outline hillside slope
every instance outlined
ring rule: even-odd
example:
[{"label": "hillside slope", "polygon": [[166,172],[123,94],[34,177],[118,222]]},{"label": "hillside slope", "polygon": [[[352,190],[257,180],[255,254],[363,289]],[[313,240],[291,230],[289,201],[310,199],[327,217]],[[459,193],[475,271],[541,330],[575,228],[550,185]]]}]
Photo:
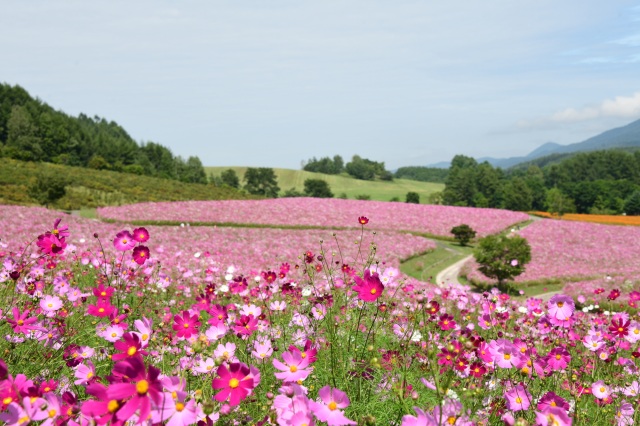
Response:
[{"label": "hillside slope", "polygon": [[[401,201],[405,200],[407,192],[415,192],[419,194],[421,203],[426,203],[430,195],[444,190],[444,184],[440,183],[421,182],[407,179],[395,179],[391,181],[368,181],[360,180],[344,175],[331,175],[309,172],[301,170],[283,169],[274,168],[281,194],[292,188],[302,192],[304,188],[304,180],[309,179],[322,179],[327,181],[336,197],[345,194],[348,198],[353,199],[359,195],[369,195],[372,200],[383,201],[389,201],[396,196]],[[207,175],[219,176],[224,170],[233,169],[237,174],[241,182],[247,167],[204,167]]]}]

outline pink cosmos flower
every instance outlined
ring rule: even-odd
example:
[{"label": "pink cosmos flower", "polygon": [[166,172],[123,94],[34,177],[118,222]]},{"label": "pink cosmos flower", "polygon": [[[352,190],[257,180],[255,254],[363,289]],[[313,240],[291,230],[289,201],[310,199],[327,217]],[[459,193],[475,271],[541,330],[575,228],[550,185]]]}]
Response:
[{"label": "pink cosmos flower", "polygon": [[159,378],[160,370],[152,365],[146,368],[141,358],[130,358],[126,360],[116,363],[112,370],[113,375],[124,382],[118,383],[113,383],[108,387],[106,392],[109,400],[125,401],[117,413],[117,418],[124,421],[129,420],[137,411],[139,419],[147,419],[150,413],[152,406],[152,402],[158,405],[162,399],[162,384]]},{"label": "pink cosmos flower", "polygon": [[571,317],[575,310],[575,304],[572,298],[566,295],[560,294],[556,294],[549,300],[548,305],[548,312],[551,317],[561,321],[565,320]]},{"label": "pink cosmos flower", "polygon": [[193,369],[196,372],[200,374],[206,374],[212,372],[215,366],[215,362],[213,358],[209,357],[205,359],[201,359],[198,363]]},{"label": "pink cosmos flower", "polygon": [[95,305],[89,305],[86,312],[90,315],[102,318],[103,317],[107,317],[111,315],[114,311],[115,307],[111,305],[109,300],[105,298],[98,298]]},{"label": "pink cosmos flower", "polygon": [[253,356],[259,359],[263,359],[268,358],[273,354],[273,349],[270,341],[266,339],[263,343],[257,340],[254,343],[254,350],[251,352]]},{"label": "pink cosmos flower", "polygon": [[428,426],[437,425],[437,420],[418,407],[413,407],[418,417],[414,416],[408,415],[403,416],[401,426]]},{"label": "pink cosmos flower", "polygon": [[540,411],[544,411],[548,407],[559,407],[567,411],[570,409],[570,405],[567,401],[551,391],[549,391],[540,399],[537,405],[537,409]]},{"label": "pink cosmos flower", "polygon": [[186,402],[187,393],[181,391],[177,392],[164,392],[162,401],[158,410],[154,411],[152,417],[153,423],[159,424],[166,421],[165,426],[185,426],[195,424],[198,418],[197,412],[197,408],[194,398]]},{"label": "pink cosmos flower", "polygon": [[38,236],[37,245],[45,255],[54,256],[60,253],[65,249],[67,245],[64,238],[59,238],[52,234],[46,234]]},{"label": "pink cosmos flower", "polygon": [[133,232],[132,237],[136,242],[141,243],[148,241],[149,237],[149,232],[143,227],[139,227],[141,228],[135,228]]},{"label": "pink cosmos flower", "polygon": [[593,352],[595,352],[599,350],[605,343],[602,337],[600,336],[596,336],[591,334],[587,334],[583,339],[583,345],[588,349]]},{"label": "pink cosmos flower", "polygon": [[120,251],[125,251],[133,249],[136,245],[136,241],[128,231],[124,230],[118,233],[115,238],[113,242],[115,248]]},{"label": "pink cosmos flower", "polygon": [[214,356],[217,358],[221,358],[227,362],[235,362],[235,354],[236,346],[233,342],[228,342],[224,344],[220,343],[214,351]]},{"label": "pink cosmos flower", "polygon": [[122,339],[114,343],[114,348],[120,352],[112,355],[112,360],[117,361],[122,360],[128,358],[140,358],[149,353],[142,349],[141,342],[139,338],[136,334],[132,333],[125,333],[122,337]]},{"label": "pink cosmos flower", "polygon": [[149,257],[150,256],[150,252],[147,246],[141,245],[134,247],[132,254],[132,257],[135,262],[139,265],[140,265],[144,264]]},{"label": "pink cosmos flower", "polygon": [[86,364],[80,364],[75,368],[74,375],[76,379],[74,382],[77,385],[85,385],[91,382],[96,379],[95,372],[95,367],[91,361],[86,361]]},{"label": "pink cosmos flower", "polygon": [[531,394],[521,385],[517,385],[509,391],[504,392],[504,396],[507,401],[507,409],[514,411],[527,410],[531,404],[532,398]]},{"label": "pink cosmos flower", "polygon": [[556,347],[550,351],[547,357],[547,364],[552,370],[557,371],[566,368],[571,359],[569,352],[563,347]]},{"label": "pink cosmos flower", "polygon": [[309,357],[303,358],[300,352],[291,352],[287,351],[282,354],[283,363],[277,359],[272,360],[275,368],[281,371],[280,373],[275,373],[275,377],[286,382],[295,382],[306,379],[312,370],[307,368],[309,365]]},{"label": "pink cosmos flower", "polygon": [[227,368],[224,363],[218,367],[217,374],[217,378],[213,379],[212,384],[213,389],[221,389],[221,391],[215,395],[214,399],[220,402],[225,402],[229,399],[229,405],[233,407],[237,405],[248,396],[254,387],[254,381],[251,375],[251,371],[249,367],[242,363],[233,363]]},{"label": "pink cosmos flower", "polygon": [[347,394],[336,388],[332,388],[329,386],[325,386],[318,391],[319,402],[313,401],[309,401],[309,405],[313,413],[318,420],[325,422],[330,426],[351,425],[355,425],[357,423],[345,417],[344,413],[341,410],[349,406],[350,402]]},{"label": "pink cosmos flower", "polygon": [[48,316],[52,315],[58,310],[62,307],[63,303],[59,297],[50,295],[46,295],[40,302],[40,306],[47,315]]},{"label": "pink cosmos flower", "polygon": [[252,315],[243,315],[238,319],[236,320],[233,329],[238,335],[243,336],[250,336],[254,331],[258,329],[258,320]]},{"label": "pink cosmos flower", "polygon": [[536,412],[536,424],[542,426],[572,426],[572,419],[570,418],[565,410],[559,407],[548,406],[543,410]]},{"label": "pink cosmos flower", "polygon": [[172,327],[175,332],[176,330],[176,336],[182,338],[188,338],[195,334],[198,335],[198,327],[202,324],[198,321],[199,317],[195,314],[191,316],[188,311],[183,311],[182,315],[176,314],[174,317],[174,323]]},{"label": "pink cosmos flower", "polygon": [[605,384],[603,380],[601,380],[594,383],[593,384],[591,388],[592,393],[596,398],[600,399],[604,399],[608,397],[611,393],[611,391],[610,387]]},{"label": "pink cosmos flower", "polygon": [[378,273],[372,273],[367,269],[364,273],[364,277],[355,276],[354,278],[356,285],[352,287],[354,291],[358,293],[359,299],[368,302],[376,301],[382,294],[384,287],[379,278]]},{"label": "pink cosmos flower", "polygon": [[25,334],[31,330],[45,330],[41,327],[32,325],[38,321],[38,317],[29,317],[30,310],[25,310],[22,314],[17,307],[13,307],[12,311],[14,319],[7,318],[6,321],[12,326],[14,333],[21,333]]}]

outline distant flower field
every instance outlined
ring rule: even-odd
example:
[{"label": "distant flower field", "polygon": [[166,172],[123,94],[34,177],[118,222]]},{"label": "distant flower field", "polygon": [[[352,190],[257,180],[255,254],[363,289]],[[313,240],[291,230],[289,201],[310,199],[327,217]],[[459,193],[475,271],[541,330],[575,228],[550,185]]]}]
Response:
[{"label": "distant flower field", "polygon": [[[373,243],[376,247],[376,258],[384,261],[387,266],[398,267],[402,259],[434,249],[434,241],[404,233],[380,231],[374,235],[368,228],[363,234],[358,230],[344,230],[336,231],[316,229],[308,230],[252,228],[157,226],[148,226],[147,230],[154,235],[155,250],[151,252],[151,261],[161,263],[164,267],[180,269],[189,278],[209,268],[223,271],[232,266],[239,272],[257,274],[263,269],[277,268],[282,262],[300,263],[302,256],[307,250],[319,255],[321,243],[328,261],[351,264],[368,256]],[[41,208],[30,208],[14,206],[0,206],[0,227],[11,230],[0,243],[11,244],[15,249],[29,242],[34,227],[43,227],[55,220],[59,213]],[[67,241],[79,256],[94,261],[100,257],[100,247],[93,233],[101,237],[106,251],[112,253],[116,252],[109,239],[123,227],[119,224],[112,224],[86,219],[67,216],[65,221],[74,227],[74,236]]]},{"label": "distant flower field", "polygon": [[[602,277],[609,275],[617,275],[636,276],[640,275],[640,263],[637,258],[640,251],[640,228],[608,225],[580,222],[545,219],[534,222],[520,231],[520,235],[528,240],[532,248],[532,260],[526,267],[526,272],[516,278],[516,282],[536,281],[554,279],[572,279]],[[469,264],[470,271],[469,278],[479,282],[488,282],[488,279],[478,272],[474,261]]]},{"label": "distant flower field", "polygon": [[529,219],[528,214],[495,209],[484,209],[431,205],[334,199],[292,198],[244,201],[232,200],[205,202],[201,201],[162,203],[144,203],[126,206],[98,208],[98,215],[103,218],[125,221],[153,221],[231,223],[294,226],[329,227],[340,227],[355,228],[358,224],[352,219],[366,212],[371,222],[369,226],[374,229],[401,230],[451,237],[451,228],[464,223],[472,227],[480,237],[500,231],[512,225]]}]

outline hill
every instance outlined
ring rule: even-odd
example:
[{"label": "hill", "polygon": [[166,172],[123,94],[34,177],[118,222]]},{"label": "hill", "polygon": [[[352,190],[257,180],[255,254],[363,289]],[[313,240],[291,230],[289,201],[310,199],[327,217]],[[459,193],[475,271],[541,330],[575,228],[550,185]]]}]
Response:
[{"label": "hill", "polygon": [[[354,199],[359,195],[369,195],[372,200],[383,201],[389,201],[396,196],[401,201],[405,200],[407,192],[415,192],[419,194],[421,203],[426,203],[430,195],[444,190],[444,184],[438,183],[422,182],[406,179],[395,179],[391,181],[368,181],[355,179],[347,175],[332,175],[309,172],[301,170],[282,169],[274,168],[281,194],[292,188],[302,193],[304,186],[304,180],[309,179],[322,179],[327,181],[336,197],[345,194],[349,199]],[[241,182],[247,167],[205,167],[206,175],[219,176],[224,170],[232,169],[236,172]]]},{"label": "hill", "polygon": [[[547,142],[534,150],[525,156],[505,158],[482,157],[477,159],[478,163],[486,161],[494,167],[499,167],[504,169],[512,167],[522,163],[528,163],[539,158],[558,155],[554,158],[566,158],[566,154],[613,149],[640,149],[640,120],[637,120],[627,125],[609,130],[585,140],[581,142],[565,145],[561,145],[553,142]],[[450,162],[442,162],[428,166],[430,167],[449,168]]]},{"label": "hill", "polygon": [[257,198],[229,188],[221,188],[210,185],[187,183],[172,180],[104,170],[98,170],[46,163],[26,162],[3,157],[0,167],[0,204],[18,204],[27,205],[39,203],[28,195],[28,188],[40,173],[46,176],[63,176],[69,183],[66,187],[66,195],[51,206],[66,210],[75,210],[85,207],[94,207],[125,204],[148,201],[172,201],[238,199],[253,199]]},{"label": "hill", "polygon": [[199,157],[191,156],[186,160],[178,156],[174,156],[168,148],[154,142],[138,143],[117,123],[96,116],[90,117],[84,114],[74,117],[53,108],[39,99],[33,97],[23,88],[0,83],[0,156],[26,161],[36,161],[124,172],[170,179],[191,183],[206,183],[206,177]]}]

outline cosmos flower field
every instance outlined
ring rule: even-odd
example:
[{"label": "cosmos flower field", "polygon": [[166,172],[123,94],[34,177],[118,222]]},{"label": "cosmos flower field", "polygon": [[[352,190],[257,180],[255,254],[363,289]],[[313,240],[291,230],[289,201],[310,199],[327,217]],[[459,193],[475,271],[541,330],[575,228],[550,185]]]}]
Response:
[{"label": "cosmos flower field", "polygon": [[[74,217],[41,208],[0,206],[0,298],[0,421],[6,424],[87,425],[99,424],[236,425],[505,425],[633,425],[638,423],[640,322],[634,258],[638,248],[633,228],[541,220],[517,232],[531,241],[533,261],[522,279],[583,278],[547,300],[510,297],[497,291],[479,292],[465,285],[441,287],[404,276],[399,270],[402,260],[435,249],[436,243],[416,233],[447,236],[451,227],[466,222],[484,235],[510,228],[527,218],[518,213],[491,210],[409,205],[360,201],[295,199],[233,204],[145,204],[100,210],[101,217],[123,221],[112,223]],[[275,225],[271,227],[186,226],[200,222]],[[133,221],[183,222],[183,226],[129,225]],[[304,225],[315,229],[288,229]]]}]

